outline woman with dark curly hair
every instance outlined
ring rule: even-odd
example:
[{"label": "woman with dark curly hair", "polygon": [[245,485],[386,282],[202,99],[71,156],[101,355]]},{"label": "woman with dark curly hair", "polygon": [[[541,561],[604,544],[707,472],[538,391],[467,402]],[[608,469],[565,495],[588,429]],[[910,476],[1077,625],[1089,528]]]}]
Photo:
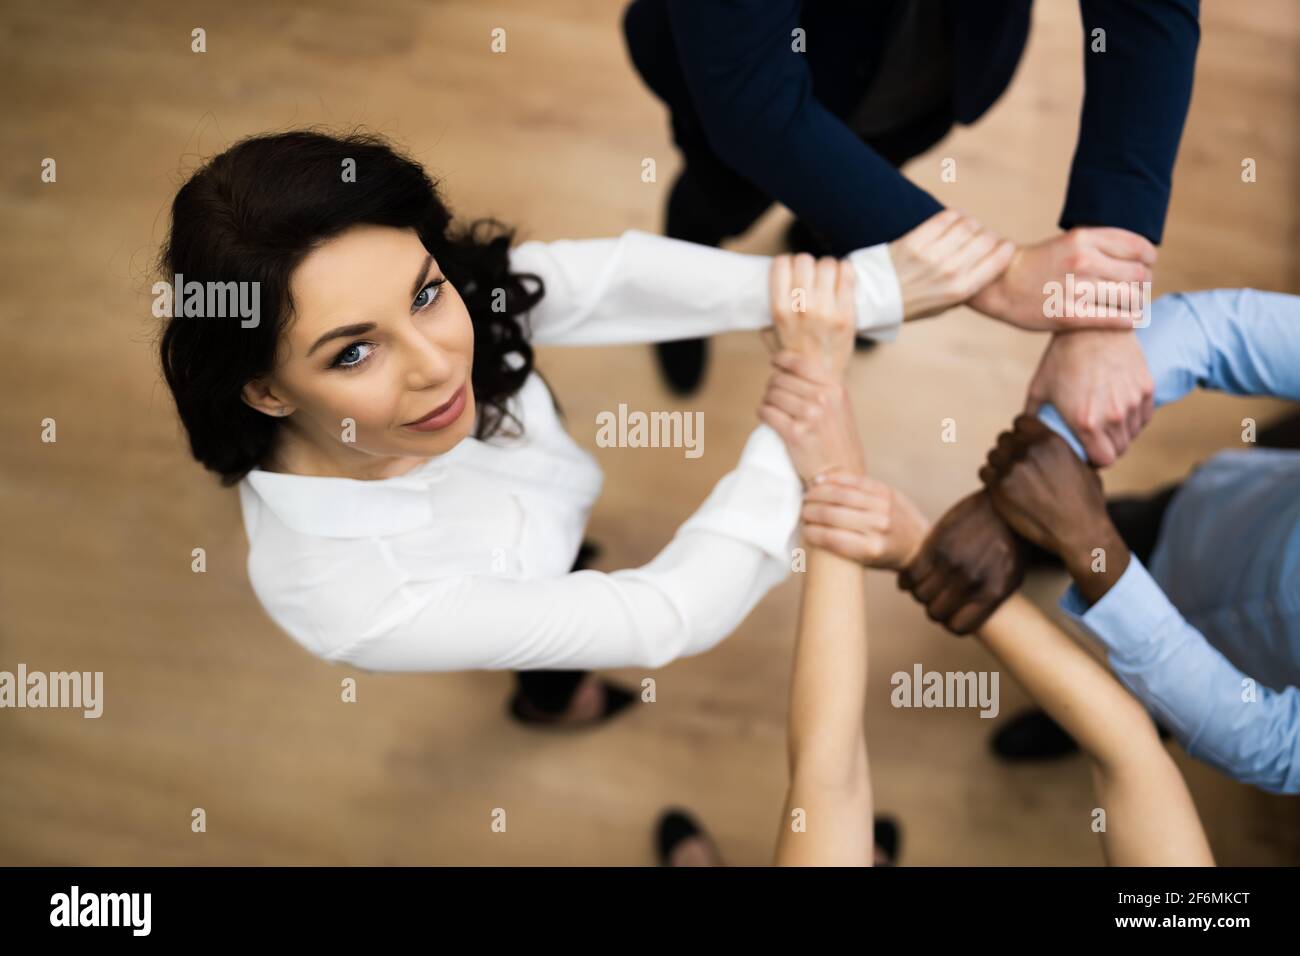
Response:
[{"label": "woman with dark curly hair", "polygon": [[[657,665],[714,647],[788,571],[801,487],[780,440],[764,425],[754,430],[738,463],[654,560],[641,568],[607,574],[573,568],[602,478],[594,460],[567,436],[547,387],[534,369],[533,344],[593,345],[659,341],[769,326],[768,260],[629,231],[618,238],[511,245],[512,233],[492,222],[458,227],[425,170],[376,136],[297,131],[246,138],[200,167],[176,195],[161,269],[198,286],[234,283],[256,295],[256,321],[173,312],[159,342],[162,366],[196,459],[238,488],[250,547],[248,567],[254,590],[272,619],[308,650],[326,660],[375,671],[526,670],[511,710],[521,720],[546,723],[600,720],[631,698],[579,670],[602,666]],[[890,332],[899,322],[961,302],[1003,269],[1011,251],[969,220],[948,211],[895,243],[857,251],[843,261],[786,260],[806,285],[849,295],[858,331]]]}]

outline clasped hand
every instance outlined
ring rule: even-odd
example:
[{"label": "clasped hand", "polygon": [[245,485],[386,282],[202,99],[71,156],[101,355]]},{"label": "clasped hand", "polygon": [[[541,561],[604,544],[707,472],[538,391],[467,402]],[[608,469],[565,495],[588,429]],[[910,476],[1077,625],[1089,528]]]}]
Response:
[{"label": "clasped hand", "polygon": [[863,455],[850,400],[842,380],[853,345],[855,305],[854,274],[851,265],[828,257],[815,261],[809,255],[775,257],[771,271],[771,297],[773,320],[782,349],[773,358],[773,371],[758,411],[759,418],[782,436],[797,471],[805,483],[834,467],[864,471]]}]

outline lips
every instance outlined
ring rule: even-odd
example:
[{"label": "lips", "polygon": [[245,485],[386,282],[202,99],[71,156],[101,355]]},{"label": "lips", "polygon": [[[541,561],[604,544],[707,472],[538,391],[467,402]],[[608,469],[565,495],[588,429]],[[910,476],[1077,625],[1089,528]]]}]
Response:
[{"label": "lips", "polygon": [[446,427],[458,419],[464,410],[466,403],[466,385],[462,385],[453,395],[449,401],[436,408],[422,418],[406,423],[403,427],[411,428],[420,431],[435,431]]}]

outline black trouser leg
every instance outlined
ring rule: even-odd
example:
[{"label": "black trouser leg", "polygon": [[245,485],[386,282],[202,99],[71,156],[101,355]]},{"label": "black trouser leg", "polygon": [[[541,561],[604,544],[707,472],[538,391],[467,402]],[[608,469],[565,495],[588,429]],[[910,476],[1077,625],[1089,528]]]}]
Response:
[{"label": "black trouser leg", "polygon": [[[665,232],[668,237],[704,245],[717,246],[723,239],[742,233],[771,204],[746,182],[720,166],[710,178],[719,184],[716,189],[705,186],[701,169],[711,163],[694,161],[688,156],[687,165],[674,183],[667,203]],[[697,338],[656,343],[655,351],[661,374],[671,390],[680,397],[693,394],[703,380],[708,357],[707,339]]]},{"label": "black trouser leg", "polygon": [[[714,159],[705,162],[697,155],[694,163],[688,156],[685,166],[672,187],[666,207],[665,232],[668,237],[716,247],[725,239],[741,234],[771,205],[771,201],[747,182],[729,171]],[[715,163],[719,168],[709,170]]]},{"label": "black trouser leg", "polygon": [[1143,564],[1148,564],[1159,540],[1160,531],[1166,511],[1182,484],[1165,489],[1151,496],[1144,498],[1129,497],[1107,500],[1108,514],[1124,542],[1135,557]]},{"label": "black trouser leg", "polygon": [[[712,246],[745,231],[771,204],[771,199],[721,161],[714,152],[695,109],[679,61],[664,0],[635,0],[624,12],[623,29],[630,57],[646,84],[669,109],[674,142],[685,160],[683,170],[673,185],[665,209],[665,234],[671,238]],[[655,350],[660,371],[671,391],[682,396],[693,394],[703,380],[708,354],[706,339],[688,339],[657,343]]]},{"label": "black trouser leg", "polygon": [[717,157],[694,106],[678,56],[664,0],[636,0],[625,9],[623,27],[631,61],[649,88],[669,109],[674,143],[682,154],[685,167],[672,189],[667,209],[665,232],[670,237],[707,245],[718,245],[723,239],[743,233],[772,204],[773,200]]},{"label": "black trouser leg", "polygon": [[[579,684],[589,672],[581,670],[536,670],[536,671],[515,671],[517,691],[535,709],[549,715],[559,714],[566,710]],[[597,546],[584,540],[571,571],[577,571],[586,568],[597,553]]]}]

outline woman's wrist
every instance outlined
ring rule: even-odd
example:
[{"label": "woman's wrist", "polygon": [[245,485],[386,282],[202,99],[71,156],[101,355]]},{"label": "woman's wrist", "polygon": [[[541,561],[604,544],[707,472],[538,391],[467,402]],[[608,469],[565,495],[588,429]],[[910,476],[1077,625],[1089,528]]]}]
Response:
[{"label": "woman's wrist", "polygon": [[[955,271],[950,264],[941,269],[936,259],[939,251],[916,246],[916,239],[909,234],[888,244],[889,255],[899,287],[904,322],[937,314],[981,296],[986,302],[1005,298],[996,281],[1022,257],[1023,249],[1004,240],[999,248],[1004,251],[994,253]],[[1009,255],[1009,265],[998,266],[995,274],[990,268],[1001,255]]]},{"label": "woman's wrist", "polygon": [[954,291],[930,271],[905,244],[902,238],[889,243],[889,252],[899,284],[904,322],[938,313],[963,301]]},{"label": "woman's wrist", "polygon": [[814,473],[805,478],[801,476],[805,491],[814,486],[823,483],[831,473],[842,472],[852,475],[865,476],[866,468],[864,458],[860,455],[855,458],[847,458],[843,460],[830,463],[816,469]]},{"label": "woman's wrist", "polygon": [[917,532],[913,538],[904,546],[902,555],[897,564],[892,570],[901,570],[911,564],[920,553],[931,527],[928,521],[918,526]]}]

